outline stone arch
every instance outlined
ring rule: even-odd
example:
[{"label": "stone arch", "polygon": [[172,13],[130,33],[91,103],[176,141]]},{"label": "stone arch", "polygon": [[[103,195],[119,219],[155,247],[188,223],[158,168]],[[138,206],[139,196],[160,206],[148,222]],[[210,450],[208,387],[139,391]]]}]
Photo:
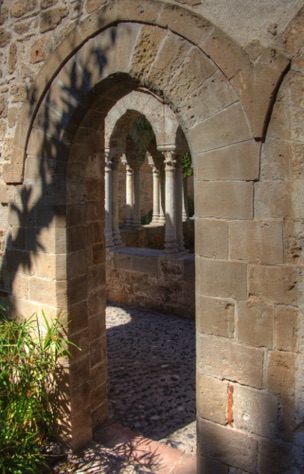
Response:
[{"label": "stone arch", "polygon": [[176,137],[179,124],[172,110],[158,98],[142,90],[138,92],[134,91],[121,99],[110,111],[106,118],[105,145],[108,149],[112,134],[113,134],[117,123],[128,110],[135,110],[146,118],[151,125],[156,139],[156,146],[169,145],[174,145],[176,142]]},{"label": "stone arch", "polygon": [[[205,327],[203,302],[217,299],[227,307],[234,301],[245,301],[248,295],[246,263],[233,261],[229,257],[227,222],[231,220],[249,221],[253,219],[253,183],[259,177],[259,146],[255,139],[262,138],[270,100],[287,62],[280,54],[272,63],[266,53],[255,65],[245,53],[208,22],[181,8],[155,1],[129,2],[117,0],[77,27],[55,52],[43,69],[33,88],[29,103],[24,106],[15,137],[14,162],[6,168],[6,182],[20,182],[24,178],[21,197],[25,213],[15,224],[27,236],[34,229],[34,239],[46,230],[45,246],[35,246],[35,266],[31,267],[31,277],[23,276],[27,283],[27,290],[15,283],[16,302],[19,308],[46,304],[51,308],[67,307],[69,311],[69,334],[82,349],[70,363],[67,385],[69,411],[67,429],[75,449],[92,437],[92,430],[106,415],[104,335],[101,316],[104,310],[104,257],[102,197],[103,193],[102,150],[104,146],[104,117],[116,101],[139,87],[146,87],[163,96],[179,118],[193,157],[195,174],[196,232],[208,234],[215,225],[221,238],[218,248],[208,251],[199,237],[196,252],[198,258],[197,297],[198,329],[209,334]],[[207,337],[203,347],[201,337],[198,349],[198,371],[206,383],[211,374],[202,362],[209,356],[206,352],[211,343]],[[254,372],[241,381],[258,389],[263,388],[260,376]],[[234,349],[225,339],[216,348],[218,352]],[[250,109],[250,100],[256,92],[261,92],[255,106]],[[202,402],[198,408],[200,418],[206,417]],[[236,367],[232,380],[243,379]],[[271,78],[261,90],[265,77],[271,71]],[[208,431],[206,422],[200,425],[200,433]],[[231,464],[241,469],[245,467],[233,459]],[[24,252],[25,259],[33,250],[28,247]],[[217,377],[229,378],[226,372]],[[257,63],[261,75],[256,76]],[[207,451],[206,455],[213,458],[213,453]],[[244,350],[244,358],[251,355]],[[225,428],[221,425],[219,436]]]}]

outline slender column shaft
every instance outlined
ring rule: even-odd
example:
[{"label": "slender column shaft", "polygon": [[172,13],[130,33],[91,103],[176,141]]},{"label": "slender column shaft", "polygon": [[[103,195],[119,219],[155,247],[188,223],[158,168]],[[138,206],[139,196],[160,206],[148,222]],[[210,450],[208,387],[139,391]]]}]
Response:
[{"label": "slender column shaft", "polygon": [[182,161],[178,160],[176,165],[175,184],[175,199],[176,221],[176,235],[178,246],[179,251],[183,251],[184,249],[183,227],[182,214],[183,187],[183,178],[181,162]]},{"label": "slender column shaft", "polygon": [[159,171],[155,165],[152,165],[153,186],[153,205],[152,224],[157,223],[159,222],[160,212],[160,180]]},{"label": "slender column shaft", "polygon": [[165,175],[164,173],[160,171],[160,177],[159,196],[159,223],[161,224],[165,224],[166,219],[165,214],[165,194],[166,196],[165,189]]},{"label": "slender column shaft", "polygon": [[188,178],[184,178],[183,180],[183,184],[182,191],[183,192],[182,199],[182,218],[183,222],[186,222],[188,218]]},{"label": "slender column shaft", "polygon": [[178,253],[178,247],[176,235],[176,217],[175,194],[175,166],[174,153],[171,151],[165,151],[165,175],[166,179],[165,186],[166,187],[165,192],[166,197],[165,201],[166,211],[165,237],[164,252],[167,253]]},{"label": "slender column shaft", "polygon": [[112,233],[112,162],[110,161],[108,153],[106,151],[105,162],[105,229],[105,233],[106,247],[111,247],[114,245]]},{"label": "slender column shaft", "polygon": [[117,164],[119,163],[115,162],[113,166],[112,175],[112,219],[113,241],[116,246],[117,245],[121,246],[122,244],[119,227],[119,217],[118,194],[118,175]]},{"label": "slender column shaft", "polygon": [[125,222],[126,226],[132,226],[133,216],[133,209],[134,203],[133,199],[134,195],[133,184],[133,171],[130,165],[126,164],[126,218]]},{"label": "slender column shaft", "polygon": [[133,212],[132,227],[139,227],[141,222],[140,217],[140,169],[138,165],[135,165],[133,169],[133,189],[134,193],[133,198]]}]

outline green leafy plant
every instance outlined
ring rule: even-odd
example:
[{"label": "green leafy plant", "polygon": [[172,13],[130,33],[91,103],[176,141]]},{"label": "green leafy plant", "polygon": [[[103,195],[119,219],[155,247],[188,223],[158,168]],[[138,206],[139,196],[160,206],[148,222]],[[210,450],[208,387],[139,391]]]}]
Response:
[{"label": "green leafy plant", "polygon": [[188,152],[187,152],[183,155],[181,165],[182,163],[183,177],[186,178],[187,178],[193,175],[192,161],[191,154]]},{"label": "green leafy plant", "polygon": [[39,322],[37,315],[33,315],[29,319],[19,322],[9,319],[3,310],[1,310],[0,320],[0,474],[22,474],[27,473],[40,474],[47,465],[47,455],[45,448],[52,436],[54,429],[56,417],[56,406],[51,401],[57,389],[57,379],[56,375],[60,369],[59,358],[70,355],[68,347],[72,343],[64,338],[64,329],[59,316],[55,319],[49,321],[43,312]]}]

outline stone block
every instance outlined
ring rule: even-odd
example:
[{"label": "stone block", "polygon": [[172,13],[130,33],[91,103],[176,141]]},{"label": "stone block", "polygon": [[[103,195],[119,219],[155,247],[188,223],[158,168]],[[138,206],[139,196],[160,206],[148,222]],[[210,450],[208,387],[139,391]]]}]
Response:
[{"label": "stone block", "polygon": [[207,180],[256,180],[259,176],[259,158],[260,144],[252,140],[250,140],[221,148],[200,154],[196,155],[194,163],[195,173],[198,179]]},{"label": "stone block", "polygon": [[276,397],[271,394],[264,391],[252,389],[235,384],[234,386],[233,401],[233,407],[234,427],[238,429],[253,433],[260,436],[268,438],[274,438],[277,436],[278,422],[277,418],[278,410],[278,402]]},{"label": "stone block", "polygon": [[226,465],[222,463],[217,462],[202,456],[198,456],[197,464],[198,466],[198,472],[201,474],[227,474],[231,472],[231,468],[230,468]]},{"label": "stone block", "polygon": [[64,253],[66,250],[66,229],[62,227],[51,226],[44,228],[45,227],[39,228],[41,227],[26,228],[26,250],[33,250],[38,246],[40,252],[59,253]]},{"label": "stone block", "polygon": [[36,228],[50,227],[55,226],[57,229],[66,227],[66,205],[38,204],[34,208],[34,223]]},{"label": "stone block", "polygon": [[29,301],[28,299],[23,299],[16,295],[13,299],[13,309],[12,314],[15,316],[21,316],[27,318],[34,314],[41,314],[42,309],[47,316],[55,318],[57,316],[58,312],[57,308],[45,304],[45,302],[41,304],[33,301]]},{"label": "stone block", "polygon": [[67,259],[66,254],[54,254],[39,252],[37,252],[33,258],[35,271],[35,276],[41,278],[45,278],[55,280],[62,280],[66,279],[67,275]]},{"label": "stone block", "polygon": [[89,406],[85,407],[81,406],[81,407],[78,411],[71,414],[72,430],[72,434],[71,443],[73,451],[77,451],[78,450],[87,444],[92,440],[92,424],[91,407]]},{"label": "stone block", "polygon": [[201,219],[196,219],[195,226],[195,249],[196,255],[198,255],[209,258],[224,259],[228,259],[228,226],[227,222],[219,220]]},{"label": "stone block", "polygon": [[304,260],[304,219],[299,219],[295,221],[294,219],[286,219],[284,222],[285,248],[285,262],[292,265],[297,264],[301,265]]},{"label": "stone block", "polygon": [[284,473],[291,472],[291,467],[295,465],[295,461],[291,444],[285,443],[278,441],[266,439],[261,439],[259,443],[258,470],[259,474],[280,473]]},{"label": "stone block", "polygon": [[52,306],[57,306],[57,288],[56,281],[43,278],[40,278],[32,276],[29,282],[29,299],[42,304],[46,302]]},{"label": "stone block", "polygon": [[69,367],[70,383],[71,389],[81,386],[87,383],[90,378],[90,366],[88,353],[83,354],[79,352],[76,357],[72,358]]},{"label": "stone block", "polygon": [[41,12],[40,25],[40,33],[44,33],[48,31],[53,30],[57,27],[68,14],[68,9],[66,8],[54,8],[49,10]]},{"label": "stone block", "polygon": [[238,181],[233,182],[221,181],[216,182],[206,182],[202,183],[198,182],[196,184],[195,207],[196,217],[236,219],[252,219],[253,215],[253,183]]},{"label": "stone block", "polygon": [[88,354],[89,348],[89,334],[88,329],[87,327],[82,330],[75,333],[69,333],[69,339],[77,346],[75,347],[71,346],[69,349],[72,355],[72,358],[75,359],[78,357],[82,357],[83,354]]},{"label": "stone block", "polygon": [[297,304],[300,293],[299,287],[298,287],[302,278],[302,271],[300,267],[282,266],[250,265],[248,278],[249,294],[256,297],[261,298],[266,302],[280,304]]},{"label": "stone block", "polygon": [[95,265],[88,268],[88,288],[95,288],[100,285],[100,287],[104,288],[105,282],[105,264],[103,263],[99,265]]},{"label": "stone block", "polygon": [[295,308],[284,306],[276,306],[274,318],[275,324],[274,336],[276,349],[283,351],[287,351],[292,352],[296,351],[297,345],[297,336],[299,312]]},{"label": "stone block", "polygon": [[71,334],[81,331],[82,331],[88,328],[87,303],[84,301],[69,307],[68,318],[68,333]]},{"label": "stone block", "polygon": [[132,268],[132,258],[131,254],[128,254],[118,251],[114,253],[114,267],[115,269],[124,270],[131,270]]},{"label": "stone block", "polygon": [[136,255],[132,255],[132,271],[157,275],[158,271],[158,259],[153,256]]},{"label": "stone block", "polygon": [[290,142],[283,140],[277,139],[267,138],[264,145],[262,145],[261,166],[261,181],[268,181],[283,180],[290,177],[291,169],[291,163],[293,155],[293,146]]},{"label": "stone block", "polygon": [[[197,48],[190,48],[189,52],[183,51],[184,57],[181,56],[182,62],[176,64],[178,66],[174,71],[172,68],[172,80],[163,86],[164,92],[176,100],[179,104],[180,109],[187,108],[193,112],[193,108],[197,105],[198,96],[205,104],[204,97],[207,93],[206,89],[209,87],[205,84],[208,80],[208,85],[214,78],[216,71],[216,69],[213,62],[209,60],[206,56],[202,54],[201,50]],[[210,100],[206,107],[205,113],[208,114],[208,109],[212,107],[212,100]],[[185,124],[187,128],[190,128],[190,123]],[[181,61],[179,57],[177,61]],[[189,64],[191,64],[191,68],[189,68]],[[222,104],[220,109],[224,106]],[[215,105],[213,102],[213,108]],[[225,96],[224,92],[222,95]]]},{"label": "stone block", "polygon": [[199,451],[200,455],[210,458],[216,462],[221,462],[240,469],[244,471],[253,473],[257,471],[258,443],[255,437],[238,430],[223,426],[200,419],[198,421],[199,447]]},{"label": "stone block", "polygon": [[243,110],[238,102],[222,110],[218,113],[201,123],[193,127],[189,131],[189,137],[193,147],[198,152],[205,152],[231,145],[243,141],[247,141],[251,139],[251,134],[246,121]]},{"label": "stone block", "polygon": [[247,267],[245,263],[237,262],[231,262],[207,259],[206,258],[196,257],[196,281],[197,287],[202,295],[207,296],[225,298],[232,298],[241,300],[245,300],[247,297]]},{"label": "stone block", "polygon": [[[199,122],[197,121],[203,121],[208,118],[219,113],[223,108],[227,108],[238,100],[237,96],[234,89],[220,70],[216,70],[214,74],[204,82],[200,88],[192,92],[191,100],[181,102],[181,114],[184,119],[184,129],[188,129],[191,128]],[[204,108],[200,107],[202,102],[204,103]],[[191,108],[188,107],[191,102]]]},{"label": "stone block", "polygon": [[67,207],[67,226],[72,227],[74,226],[78,226],[84,223],[86,218],[86,206],[85,204],[81,204],[77,203],[79,204],[72,204],[68,206]]},{"label": "stone block", "polygon": [[102,363],[96,366],[90,370],[90,376],[91,390],[95,390],[98,386],[105,385],[107,381],[107,368],[106,361],[105,359]]},{"label": "stone block", "polygon": [[95,286],[93,289],[89,288],[89,294],[87,304],[87,309],[89,318],[93,317],[97,314],[100,314],[103,309],[105,305],[105,297],[103,292],[104,288],[102,287]]},{"label": "stone block", "polygon": [[[131,68],[136,77],[140,77],[148,74],[155,61],[159,49],[163,42],[166,35],[166,31],[162,29],[146,25],[143,27],[138,35],[136,43],[133,51],[132,60],[132,64]],[[161,50],[161,56],[165,53]]]},{"label": "stone block", "polygon": [[197,410],[200,417],[220,424],[225,425],[227,420],[227,413],[226,415],[228,397],[227,393],[228,382],[199,374],[198,378],[197,397]]},{"label": "stone block", "polygon": [[231,340],[225,338],[221,339],[213,336],[203,336],[201,335],[198,340],[197,354],[199,367],[207,375],[218,378],[223,379],[223,378],[259,389],[263,387],[263,376],[264,354],[263,350],[240,345]]},{"label": "stone block", "polygon": [[234,318],[235,316],[235,308],[234,303],[228,300],[223,300],[216,298],[210,298],[197,294],[196,297],[196,316],[198,331],[204,334],[226,337],[233,337],[234,333],[235,322]]},{"label": "stone block", "polygon": [[106,348],[106,344],[105,337],[101,337],[101,335],[97,335],[100,336],[92,342],[90,344],[90,367],[93,368],[97,365],[101,364],[105,359],[106,361],[106,353],[105,355]]},{"label": "stone block", "polygon": [[287,182],[260,182],[255,184],[254,209],[255,218],[285,218],[292,215],[291,194],[290,184]]},{"label": "stone block", "polygon": [[[10,230],[9,236],[8,236],[6,245],[9,250],[14,249],[22,251],[26,250],[26,233],[27,229],[23,227],[12,226]],[[30,260],[33,261],[33,259]]]},{"label": "stone block", "polygon": [[[257,63],[248,67],[244,68],[232,79],[232,83],[239,95],[252,131],[252,135],[257,138],[263,136],[268,112],[275,90],[283,72],[289,64],[289,60],[273,50],[274,54],[271,63],[267,64]],[[280,66],[275,68],[275,63]],[[280,56],[276,62],[276,56]]]},{"label": "stone block", "polygon": [[255,221],[235,221],[229,222],[229,257],[233,260],[243,260],[247,262],[275,264],[283,263],[283,233],[282,222],[271,220],[265,220]]},{"label": "stone block", "polygon": [[[12,294],[19,299],[28,300],[29,277],[19,272],[17,272],[12,282]],[[26,315],[30,317],[30,314]]]},{"label": "stone block", "polygon": [[117,18],[117,7],[116,3],[111,3],[107,5],[103,5],[99,10],[98,14],[90,15],[81,22],[78,26],[79,33],[81,34],[83,40],[86,40],[91,37],[95,36],[97,32],[98,32],[103,28],[108,25],[115,22]]},{"label": "stone block", "polygon": [[[170,32],[166,34],[165,39],[161,45],[154,63],[148,75],[148,80],[159,88],[165,90],[168,95],[168,91],[173,95],[172,83],[172,79],[177,71],[182,65],[185,58],[189,55],[192,48],[191,44]],[[182,97],[179,89],[176,93],[180,100]],[[175,88],[177,86],[174,81]]]},{"label": "stone block", "polygon": [[100,242],[100,243],[93,244],[91,247],[92,253],[92,264],[95,265],[99,265],[103,263],[105,259],[105,247],[104,242]]},{"label": "stone block", "polygon": [[193,44],[203,43],[204,41],[214,29],[214,26],[207,20],[201,17],[194,15],[190,11],[175,5],[167,4],[163,6],[161,13],[158,17],[157,24],[166,28],[168,27],[172,31],[183,37],[187,37],[189,41],[193,42]]},{"label": "stone block", "polygon": [[79,302],[84,301],[87,299],[87,294],[88,290],[87,285],[87,277],[85,274],[84,276],[80,276],[76,278],[69,280],[68,285],[68,290],[67,295],[69,300],[69,304],[75,304]]},{"label": "stone block", "polygon": [[8,203],[13,201],[14,195],[14,188],[11,186],[6,185],[4,184],[0,184],[0,200],[1,204],[8,204]]},{"label": "stone block", "polygon": [[89,318],[89,338],[91,341],[95,339],[97,334],[103,336],[104,336],[106,332],[105,321],[105,313],[99,310],[98,314],[96,311],[97,315]]},{"label": "stone block", "polygon": [[71,405],[72,413],[75,412],[79,411],[80,407],[85,407],[90,406],[91,401],[90,386],[89,382],[87,382],[82,385],[80,385],[72,389],[70,393],[71,401]]},{"label": "stone block", "polygon": [[92,415],[93,431],[108,420],[108,403],[106,402],[97,407],[96,409],[92,411]]},{"label": "stone block", "polygon": [[101,6],[107,3],[107,0],[86,0],[85,7],[87,13],[89,14],[99,9],[100,7]]},{"label": "stone block", "polygon": [[293,396],[295,392],[295,354],[293,353],[278,351],[270,351],[269,356],[267,373],[267,377],[268,389],[272,392],[279,395],[284,396]]},{"label": "stone block", "polygon": [[245,302],[238,302],[237,307],[237,321],[236,325],[237,329],[237,340],[242,343],[257,347],[262,347],[273,348],[274,318],[274,306],[254,300],[249,300]]},{"label": "stone block", "polygon": [[91,394],[92,405],[92,409],[93,411],[99,407],[101,405],[105,404],[107,401],[107,387],[106,383],[104,383],[94,389]]},{"label": "stone block", "polygon": [[85,226],[78,225],[80,226],[69,227],[66,231],[66,239],[67,241],[66,250],[68,253],[72,253],[83,250],[86,248],[86,235]]},{"label": "stone block", "polygon": [[26,2],[25,2],[21,0],[14,2],[14,3],[11,8],[10,13],[13,17],[18,18],[20,18],[37,8],[37,0],[30,0]]}]

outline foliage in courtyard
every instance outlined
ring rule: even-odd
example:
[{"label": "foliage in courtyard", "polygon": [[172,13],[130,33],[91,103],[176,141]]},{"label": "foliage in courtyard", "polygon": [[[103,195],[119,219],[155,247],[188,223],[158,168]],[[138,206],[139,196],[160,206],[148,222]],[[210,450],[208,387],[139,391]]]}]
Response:
[{"label": "foliage in courtyard", "polygon": [[50,322],[43,312],[40,323],[36,315],[20,322],[8,318],[1,308],[0,320],[0,474],[21,474],[28,473],[37,474],[43,472],[43,466],[47,466],[47,455],[45,449],[49,442],[53,433],[56,417],[56,407],[52,402],[56,397],[58,374],[60,370],[59,357],[69,355],[68,347],[71,343],[64,338],[64,330],[59,316]]},{"label": "foliage in courtyard", "polygon": [[192,161],[191,154],[188,152],[187,152],[183,155],[182,159],[182,163],[183,177],[186,178],[191,177],[193,174]]}]

